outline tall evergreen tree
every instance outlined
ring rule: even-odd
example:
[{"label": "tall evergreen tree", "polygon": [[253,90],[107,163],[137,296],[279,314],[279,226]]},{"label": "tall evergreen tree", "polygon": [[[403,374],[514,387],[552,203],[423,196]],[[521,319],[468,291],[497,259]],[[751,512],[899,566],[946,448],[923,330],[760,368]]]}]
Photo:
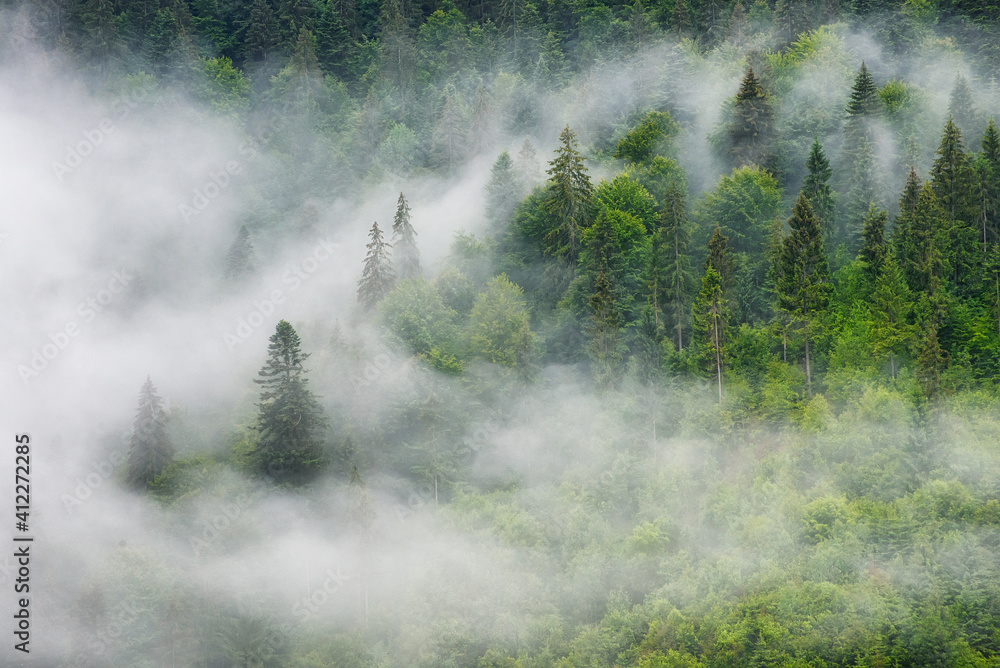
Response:
[{"label": "tall evergreen tree", "polygon": [[773,121],[773,113],[767,95],[751,67],[747,70],[736,98],[732,116],[727,128],[729,144],[729,153],[737,167],[752,164],[773,169],[773,160],[772,151],[774,138]]},{"label": "tall evergreen tree", "polygon": [[[981,127],[979,120],[972,89],[967,79],[960,73],[956,77],[950,96],[948,111],[955,124],[963,136],[975,138]],[[975,141],[972,141],[971,149],[975,150]]]},{"label": "tall evergreen tree", "polygon": [[917,203],[910,218],[908,234],[901,242],[899,249],[901,265],[904,269],[909,287],[916,293],[934,294],[942,290],[947,267],[947,252],[950,226],[929,181],[920,188]]},{"label": "tall evergreen tree", "polygon": [[558,227],[551,231],[547,240],[549,253],[568,256],[571,261],[575,262],[578,251],[578,242],[582,227],[587,226],[592,186],[582,156],[576,149],[576,135],[567,125],[559,136],[560,146],[555,152],[556,156],[549,164],[548,198],[546,204],[547,209],[557,220]]},{"label": "tall evergreen tree", "polygon": [[821,145],[818,140],[814,140],[806,164],[808,171],[803,187],[802,192],[809,200],[814,212],[820,220],[827,239],[832,241],[835,222],[835,204],[832,191],[828,183],[832,175],[832,170]]},{"label": "tall evergreen tree", "polygon": [[979,267],[982,260],[982,251],[977,242],[979,222],[976,207],[976,191],[975,176],[971,162],[963,144],[961,132],[949,117],[931,171],[930,183],[948,222],[950,242],[942,247],[950,262],[952,271],[952,279],[961,296],[972,297],[978,289]]},{"label": "tall evergreen tree", "polygon": [[693,27],[689,7],[686,0],[676,0],[671,22],[671,26],[678,39],[689,37]]},{"label": "tall evergreen tree", "polygon": [[243,278],[255,269],[255,255],[248,228],[244,223],[238,231],[237,237],[230,248],[226,258],[225,275],[228,279],[238,280]]},{"label": "tall evergreen tree", "polygon": [[873,203],[865,217],[862,234],[863,242],[858,257],[865,263],[864,272],[873,286],[881,272],[888,250],[888,244],[885,237],[885,227],[888,215],[886,211],[879,209]]},{"label": "tall evergreen tree", "polygon": [[693,288],[694,278],[690,270],[690,258],[687,251],[690,236],[685,209],[683,193],[676,183],[672,182],[668,187],[664,204],[660,219],[660,227],[656,234],[657,238],[654,242],[654,254],[662,254],[664,260],[663,281],[664,306],[672,312],[676,346],[678,351],[683,350],[683,327],[688,311],[689,297]]},{"label": "tall evergreen tree", "polygon": [[981,140],[981,150],[976,160],[975,167],[979,191],[978,204],[980,214],[981,234],[984,256],[987,252],[988,244],[1000,240],[1000,135],[992,117]]},{"label": "tall evergreen tree", "polygon": [[527,190],[533,187],[536,183],[540,174],[540,167],[535,149],[529,139],[526,137],[519,151],[517,157],[516,165],[518,178],[522,189]]},{"label": "tall evergreen tree", "polygon": [[444,100],[432,138],[431,153],[432,158],[436,165],[450,173],[459,166],[465,158],[468,141],[467,124],[465,120],[457,93],[453,87],[447,87]]},{"label": "tall evergreen tree", "polygon": [[875,282],[874,290],[871,295],[871,332],[875,347],[874,353],[878,356],[888,355],[889,359],[891,378],[896,379],[896,357],[906,349],[910,338],[909,318],[912,307],[909,290],[902,271],[891,252],[884,260],[882,271]]},{"label": "tall evergreen tree", "polygon": [[166,429],[168,417],[149,377],[139,392],[139,404],[130,439],[126,468],[126,479],[129,485],[138,489],[144,489],[173,462],[175,451]]},{"label": "tall evergreen tree", "polygon": [[278,28],[274,13],[268,0],[254,0],[247,24],[243,28],[243,49],[244,57],[252,61],[263,61],[277,42]]},{"label": "tall evergreen tree", "polygon": [[322,407],[309,389],[303,363],[310,355],[301,352],[301,342],[292,325],[282,319],[277,325],[275,333],[269,338],[268,358],[254,382],[262,386],[257,421],[258,441],[251,454],[253,465],[259,473],[269,476],[279,483],[300,483],[306,481],[318,472],[323,462],[322,445],[322,434],[327,424]]},{"label": "tall evergreen tree", "polygon": [[601,267],[594,282],[594,291],[588,300],[592,315],[590,353],[594,366],[595,378],[602,387],[610,387],[616,380],[623,356],[623,349],[620,330],[622,323],[622,317],[616,305],[616,300],[605,267]]},{"label": "tall evergreen tree", "polygon": [[855,156],[856,160],[848,194],[846,216],[842,219],[844,222],[835,238],[837,243],[846,244],[849,252],[855,252],[859,246],[865,218],[871,206],[876,205],[879,198],[880,179],[871,144],[867,139],[863,139]]},{"label": "tall evergreen tree", "polygon": [[358,284],[358,301],[366,310],[371,310],[381,302],[395,286],[396,276],[390,258],[389,245],[384,242],[381,231],[375,221],[370,231],[362,277]]},{"label": "tall evergreen tree", "polygon": [[882,108],[881,101],[878,95],[878,89],[865,63],[863,61],[855,79],[846,109],[846,117],[844,125],[844,164],[852,164],[856,159],[863,142],[872,140],[870,120],[880,114]]},{"label": "tall evergreen tree", "polygon": [[707,245],[708,254],[702,268],[706,270],[710,264],[719,273],[721,280],[721,288],[726,297],[731,298],[731,292],[735,285],[736,262],[733,258],[728,242],[728,237],[722,233],[721,228],[717,226]]},{"label": "tall evergreen tree", "polygon": [[701,346],[703,360],[709,363],[713,369],[717,381],[718,401],[722,402],[723,354],[724,340],[728,319],[728,310],[727,301],[723,293],[722,277],[709,261],[701,281],[700,291],[692,309],[693,328]]},{"label": "tall evergreen tree", "polygon": [[401,192],[398,199],[393,225],[393,239],[392,246],[395,252],[395,260],[394,264],[398,278],[402,280],[422,277],[422,273],[416,239],[417,234],[410,222],[410,209],[403,193]]},{"label": "tall evergreen tree", "polygon": [[512,158],[507,150],[503,150],[491,168],[490,179],[486,187],[486,215],[490,223],[491,232],[494,237],[501,236],[505,231],[522,192]]},{"label": "tall evergreen tree", "polygon": [[789,44],[794,41],[799,34],[808,28],[810,8],[805,0],[776,0],[774,7],[773,20],[774,28],[778,41],[783,44]]},{"label": "tall evergreen tree", "polygon": [[892,250],[899,262],[905,262],[909,250],[912,244],[912,221],[917,205],[921,188],[921,183],[914,169],[911,169],[899,201],[899,212],[894,221],[891,243]]},{"label": "tall evergreen tree", "polygon": [[800,194],[788,223],[790,231],[783,241],[778,260],[777,283],[779,307],[794,321],[801,323],[805,342],[805,360],[807,387],[811,395],[812,377],[810,350],[810,339],[818,328],[822,316],[826,309],[831,288],[828,264],[824,250],[821,226],[805,196]]},{"label": "tall evergreen tree", "polygon": [[351,78],[356,50],[356,42],[345,22],[341,13],[334,7],[334,3],[330,2],[321,9],[316,25],[315,33],[316,41],[316,55],[320,65],[324,71],[341,79]]}]

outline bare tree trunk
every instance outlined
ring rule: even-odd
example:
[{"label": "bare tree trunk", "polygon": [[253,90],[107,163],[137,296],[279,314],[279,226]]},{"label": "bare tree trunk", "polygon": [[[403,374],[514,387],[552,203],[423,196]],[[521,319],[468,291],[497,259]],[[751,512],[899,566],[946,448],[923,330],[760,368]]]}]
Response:
[{"label": "bare tree trunk", "polygon": [[722,401],[722,386],[721,363],[721,355],[718,326],[718,316],[713,317],[714,330],[714,334],[716,354],[717,370],[718,397],[720,405]]},{"label": "bare tree trunk", "polygon": [[807,392],[809,396],[812,396],[811,383],[811,369],[810,360],[809,339],[808,332],[806,332],[805,339],[805,356],[807,380]]}]

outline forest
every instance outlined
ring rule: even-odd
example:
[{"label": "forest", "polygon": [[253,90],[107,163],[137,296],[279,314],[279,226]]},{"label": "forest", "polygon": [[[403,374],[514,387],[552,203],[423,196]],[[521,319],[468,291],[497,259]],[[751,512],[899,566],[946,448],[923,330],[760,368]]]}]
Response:
[{"label": "forest", "polygon": [[[956,0],[188,0],[6,0],[0,8],[0,176],[9,185],[0,228],[7,368],[0,397],[36,442],[37,530],[34,661],[69,666],[599,668],[1000,667],[1000,127],[1000,3]],[[31,665],[6,647],[0,665]],[[0,562],[0,580],[8,590],[11,564]]]}]

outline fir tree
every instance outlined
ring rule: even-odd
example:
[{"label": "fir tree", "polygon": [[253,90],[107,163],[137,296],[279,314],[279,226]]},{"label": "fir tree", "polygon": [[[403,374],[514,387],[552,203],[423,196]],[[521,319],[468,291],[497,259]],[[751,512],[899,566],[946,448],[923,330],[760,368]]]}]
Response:
[{"label": "fir tree", "polygon": [[729,152],[736,167],[753,164],[763,167],[771,167],[772,158],[771,153],[773,141],[773,113],[765,92],[751,67],[747,71],[737,94],[731,120],[728,125]]},{"label": "fir tree", "polygon": [[[967,79],[960,73],[956,77],[950,96],[948,112],[962,135],[975,138],[974,132],[978,132],[980,126],[972,90]],[[975,150],[975,140],[970,149]]]},{"label": "fir tree", "polygon": [[676,183],[671,183],[667,191],[657,236],[658,249],[654,249],[654,255],[662,254],[664,258],[663,284],[664,304],[673,312],[673,327],[676,337],[677,351],[683,350],[683,329],[689,296],[693,287],[694,278],[690,270],[690,260],[687,250],[689,239],[688,223],[686,218],[683,193]]},{"label": "fir tree", "polygon": [[846,119],[844,125],[844,150],[845,163],[849,164],[856,160],[863,141],[872,141],[870,124],[870,120],[881,112],[881,101],[878,95],[878,88],[863,61],[855,79],[846,109]]},{"label": "fir tree", "polygon": [[557,219],[557,227],[549,233],[547,240],[549,253],[568,256],[571,261],[575,262],[578,251],[578,241],[582,228],[587,225],[592,187],[582,156],[576,149],[576,135],[567,125],[560,135],[560,147],[555,151],[556,156],[549,164],[549,168],[546,172],[549,176],[546,209]]},{"label": "fir tree", "polygon": [[863,241],[858,257],[865,263],[864,270],[870,282],[874,284],[880,274],[888,250],[888,246],[885,236],[885,227],[887,220],[887,212],[878,208],[873,203],[864,219],[862,235]]},{"label": "fir tree", "polygon": [[819,141],[814,139],[806,164],[808,171],[803,187],[802,192],[809,200],[814,212],[820,220],[827,239],[831,239],[834,232],[835,216],[835,205],[832,191],[828,183],[832,175],[832,170]]},{"label": "fir tree", "polygon": [[371,310],[381,302],[395,286],[396,276],[390,258],[389,245],[384,243],[381,231],[375,221],[369,234],[370,242],[366,245],[367,253],[364,263],[362,277],[358,284],[358,301],[366,310]]},{"label": "fir tree", "polygon": [[904,239],[900,239],[899,254],[900,262],[906,275],[909,287],[916,293],[938,293],[943,287],[943,281],[946,270],[946,253],[949,227],[946,216],[929,182],[923,185],[919,191],[918,200],[909,221],[909,228]]},{"label": "fir tree", "polygon": [[736,263],[732,256],[727,237],[722,232],[718,225],[707,244],[708,254],[702,268],[706,270],[710,264],[719,273],[721,280],[721,288],[728,298],[735,285],[735,279]]},{"label": "fir tree", "polygon": [[622,319],[617,307],[611,284],[608,279],[605,267],[601,267],[597,274],[594,284],[594,291],[588,300],[592,315],[590,353],[594,366],[595,378],[602,387],[610,387],[617,377],[623,354],[620,333]]},{"label": "fir tree", "polygon": [[808,28],[808,7],[805,0],[776,0],[773,17],[774,28],[780,42],[788,44],[794,41],[797,35]]},{"label": "fir tree", "polygon": [[422,277],[422,273],[416,239],[417,234],[410,222],[410,209],[403,193],[401,192],[398,199],[393,225],[393,239],[392,246],[395,252],[395,265],[398,278],[402,280]]},{"label": "fir tree", "polygon": [[133,426],[126,466],[126,479],[129,485],[138,489],[144,489],[173,462],[175,451],[166,429],[168,417],[149,377],[139,392],[139,405]]},{"label": "fir tree", "polygon": [[938,333],[938,324],[932,321],[926,321],[922,329],[917,358],[917,377],[925,397],[932,400],[941,390],[942,373],[948,365],[948,356],[940,344]]},{"label": "fir tree", "polygon": [[878,356],[888,355],[889,359],[891,378],[896,379],[896,356],[906,349],[910,338],[910,328],[908,322],[912,306],[910,299],[910,292],[901,269],[891,253],[884,260],[882,271],[875,282],[875,286],[871,296],[871,332],[875,347],[874,353]]},{"label": "fir tree", "polygon": [[355,42],[340,12],[335,9],[332,2],[323,7],[316,25],[316,55],[320,65],[325,72],[332,74],[344,80],[350,76],[356,47]]},{"label": "fir tree", "polygon": [[276,43],[278,29],[272,8],[268,0],[255,0],[251,10],[248,22],[243,31],[243,51],[246,58],[252,61],[262,61],[266,59],[267,55]]},{"label": "fir tree", "polygon": [[892,251],[898,260],[905,261],[909,249],[912,244],[912,220],[917,205],[921,187],[921,183],[914,169],[911,169],[899,201],[899,212],[894,221],[891,243]]},{"label": "fir tree", "polygon": [[1000,240],[1000,135],[992,117],[981,140],[981,151],[977,158],[976,169],[978,179],[981,232],[984,254],[987,253],[988,244]]},{"label": "fir tree", "polygon": [[701,345],[703,359],[711,365],[717,380],[718,400],[722,402],[722,371],[724,338],[728,319],[727,301],[723,293],[722,277],[709,261],[701,281],[700,291],[692,309],[692,320],[695,333]]},{"label": "fir tree", "polygon": [[692,24],[689,8],[686,0],[676,0],[672,20],[672,27],[679,40],[690,35]]},{"label": "fir tree", "polygon": [[255,255],[248,228],[244,223],[240,228],[236,239],[233,243],[227,255],[225,269],[225,278],[233,280],[241,280],[255,269]]},{"label": "fir tree", "polygon": [[307,386],[303,363],[310,356],[301,352],[299,338],[291,324],[283,320],[278,323],[275,333],[269,338],[268,358],[254,382],[262,386],[256,427],[259,434],[258,442],[251,454],[253,465],[259,473],[269,476],[279,483],[301,483],[313,476],[322,465],[322,433],[327,425],[321,406]]},{"label": "fir tree", "polygon": [[790,232],[783,240],[778,259],[777,282],[779,307],[794,321],[801,323],[805,341],[805,361],[807,385],[810,395],[812,384],[810,341],[826,308],[831,288],[828,265],[823,246],[822,229],[805,196],[800,194],[788,223]]},{"label": "fir tree", "polygon": [[975,175],[968,155],[963,144],[961,133],[951,118],[949,118],[931,170],[930,183],[948,222],[950,242],[941,249],[947,254],[952,268],[952,279],[961,296],[972,297],[978,290],[979,267],[983,255],[978,246]]},{"label": "fir tree", "polygon": [[849,252],[853,252],[858,248],[865,218],[871,206],[877,203],[880,180],[871,145],[867,139],[863,139],[856,155],[854,170],[848,195],[847,210],[843,226],[836,238],[836,242],[846,244]]},{"label": "fir tree", "polygon": [[514,166],[514,163],[508,151],[504,150],[493,164],[489,181],[486,187],[486,215],[491,224],[491,232],[494,237],[498,237],[503,234],[508,224],[522,192]]}]

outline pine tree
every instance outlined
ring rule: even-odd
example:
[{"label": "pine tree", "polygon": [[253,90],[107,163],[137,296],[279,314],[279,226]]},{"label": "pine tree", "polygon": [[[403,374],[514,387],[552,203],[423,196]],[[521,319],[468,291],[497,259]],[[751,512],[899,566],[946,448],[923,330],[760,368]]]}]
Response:
[{"label": "pine tree", "polygon": [[126,479],[129,485],[138,489],[144,489],[173,462],[175,451],[166,429],[168,417],[149,377],[139,392],[139,405],[133,426],[126,466]]},{"label": "pine tree", "polygon": [[872,140],[871,133],[870,120],[880,114],[882,106],[878,93],[878,88],[863,61],[855,79],[849,99],[846,111],[846,119],[844,125],[844,164],[850,164],[855,160],[863,142]]},{"label": "pine tree", "polygon": [[688,300],[693,288],[694,279],[690,270],[690,260],[687,250],[690,235],[685,210],[683,191],[673,181],[668,187],[655,244],[654,255],[662,254],[664,258],[663,285],[664,306],[669,307],[673,313],[673,327],[676,337],[677,351],[683,350],[683,327],[688,311]]},{"label": "pine tree", "polygon": [[395,286],[396,276],[390,258],[389,247],[383,240],[381,231],[375,221],[369,234],[370,242],[366,245],[367,250],[362,277],[358,284],[358,302],[367,310],[371,310],[381,302]]},{"label": "pine tree", "polygon": [[865,264],[864,271],[871,284],[875,283],[881,272],[888,250],[888,246],[885,236],[885,226],[887,222],[888,213],[872,204],[864,219],[863,232],[862,231],[863,242],[858,256]]},{"label": "pine tree", "polygon": [[[969,137],[975,137],[974,132],[978,132],[980,126],[972,89],[967,80],[960,72],[956,77],[950,97],[948,111],[949,115],[954,121],[962,135]],[[970,149],[975,150],[974,140]]]},{"label": "pine tree", "polygon": [[392,246],[395,252],[395,265],[398,278],[402,280],[422,277],[422,273],[416,239],[417,234],[410,223],[410,209],[403,193],[401,192],[398,199],[393,225],[393,239]]},{"label": "pine tree", "polygon": [[291,324],[283,320],[277,324],[275,333],[269,338],[268,358],[254,382],[262,386],[256,427],[259,435],[258,443],[251,454],[253,464],[257,471],[281,483],[300,483],[306,481],[318,472],[323,462],[322,451],[322,434],[327,424],[322,407],[309,389],[303,364],[310,355],[302,353],[300,339]]},{"label": "pine tree", "polygon": [[672,19],[672,27],[678,39],[688,37],[692,29],[692,23],[689,8],[686,0],[676,0],[675,7]]},{"label": "pine tree", "polygon": [[832,175],[832,170],[819,141],[814,139],[806,164],[808,171],[803,187],[802,192],[809,200],[814,212],[820,220],[827,239],[832,241],[835,222],[835,205],[832,192],[828,183]]},{"label": "pine tree", "polygon": [[243,51],[246,58],[252,61],[263,61],[276,43],[278,29],[272,8],[268,0],[255,0],[247,23],[243,29]]},{"label": "pine tree", "polygon": [[910,338],[909,316],[912,309],[910,294],[902,271],[891,252],[885,259],[882,270],[876,281],[871,297],[871,331],[875,346],[875,354],[880,357],[887,354],[889,357],[891,378],[896,379],[896,356],[906,348]]},{"label": "pine tree", "polygon": [[558,226],[550,232],[547,238],[549,253],[568,256],[572,263],[576,261],[578,250],[578,241],[581,229],[587,225],[592,187],[582,156],[576,149],[576,135],[567,125],[560,135],[560,147],[555,151],[556,157],[549,163],[550,167],[546,172],[549,176],[547,187],[548,193],[546,208],[558,220]]},{"label": "pine tree", "polygon": [[914,169],[911,169],[899,201],[899,212],[894,221],[891,243],[892,251],[897,259],[903,262],[907,256],[908,250],[912,244],[912,220],[917,205],[921,187],[921,183]]},{"label": "pine tree", "polygon": [[971,297],[978,291],[979,266],[982,260],[982,253],[978,245],[975,175],[968,155],[963,144],[961,133],[951,118],[949,118],[931,170],[930,184],[945,215],[949,228],[950,243],[942,246],[942,251],[946,253],[951,265],[953,281],[960,296]]},{"label": "pine tree", "polygon": [[594,281],[594,292],[589,299],[589,304],[592,314],[590,352],[594,365],[595,378],[602,387],[610,387],[617,377],[623,355],[620,331],[622,319],[617,307],[611,284],[608,279],[605,267],[601,267]]},{"label": "pine tree", "polygon": [[225,275],[226,279],[241,280],[255,269],[255,255],[248,228],[244,223],[240,228],[236,239],[231,246],[226,258]]},{"label": "pine tree", "polygon": [[701,281],[700,291],[692,309],[693,328],[703,351],[703,359],[709,362],[713,368],[717,380],[718,400],[722,402],[723,350],[728,317],[727,301],[723,293],[722,277],[712,264],[708,263]]},{"label": "pine tree", "polygon": [[393,86],[398,97],[400,118],[405,118],[415,83],[417,56],[417,51],[411,29],[400,0],[386,0],[382,8],[380,43],[382,47],[380,52],[381,56],[380,67],[383,78]]},{"label": "pine tree", "polygon": [[432,137],[431,154],[435,163],[448,172],[452,172],[463,160],[465,156],[468,140],[465,121],[454,88],[449,87],[446,92],[442,108]]},{"label": "pine tree", "polygon": [[871,206],[876,204],[880,183],[879,173],[874,159],[872,145],[867,139],[863,139],[855,157],[856,161],[848,195],[847,210],[843,226],[836,238],[836,242],[846,244],[849,252],[853,252],[858,248],[865,218]]},{"label": "pine tree", "polygon": [[776,0],[773,17],[774,28],[780,43],[789,44],[794,41],[799,34],[808,28],[808,8],[804,0]]},{"label": "pine tree", "polygon": [[346,79],[350,76],[356,49],[356,44],[340,12],[335,9],[332,2],[323,8],[316,24],[316,55],[320,65],[325,72],[332,74],[341,79]]},{"label": "pine tree", "polygon": [[489,181],[486,187],[486,215],[490,223],[491,232],[494,237],[501,237],[505,231],[522,192],[517,174],[514,167],[514,163],[508,151],[504,150],[493,164]]},{"label": "pine tree", "polygon": [[805,196],[800,194],[788,223],[790,232],[783,240],[778,260],[777,283],[779,307],[794,321],[801,323],[805,341],[805,359],[807,387],[811,395],[812,381],[810,350],[810,338],[817,328],[827,305],[831,288],[828,263],[824,252],[821,226]]},{"label": "pine tree", "polygon": [[941,346],[938,335],[938,324],[932,321],[928,321],[924,324],[917,357],[917,376],[925,397],[932,399],[941,391],[941,375],[948,365],[948,356]]},{"label": "pine tree", "polygon": [[938,199],[928,181],[921,187],[916,205],[910,218],[908,232],[905,239],[901,239],[899,250],[900,263],[904,270],[910,289],[917,293],[937,293],[943,289],[943,282],[946,270],[946,255],[949,227],[946,215],[942,209]]},{"label": "pine tree", "polygon": [[728,125],[729,152],[732,157],[736,167],[753,164],[766,168],[772,166],[773,158],[771,154],[774,137],[773,132],[773,113],[765,91],[756,77],[752,66],[747,71],[737,94],[731,120]]},{"label": "pine tree", "polygon": [[981,234],[984,254],[987,254],[988,244],[1000,240],[1000,135],[992,117],[981,141],[981,151],[977,158],[976,169],[978,179]]},{"label": "pine tree", "polygon": [[736,264],[728,244],[728,237],[722,233],[721,228],[717,226],[707,245],[708,254],[702,268],[706,270],[710,264],[719,273],[721,280],[721,288],[728,299],[735,284],[735,278]]}]

